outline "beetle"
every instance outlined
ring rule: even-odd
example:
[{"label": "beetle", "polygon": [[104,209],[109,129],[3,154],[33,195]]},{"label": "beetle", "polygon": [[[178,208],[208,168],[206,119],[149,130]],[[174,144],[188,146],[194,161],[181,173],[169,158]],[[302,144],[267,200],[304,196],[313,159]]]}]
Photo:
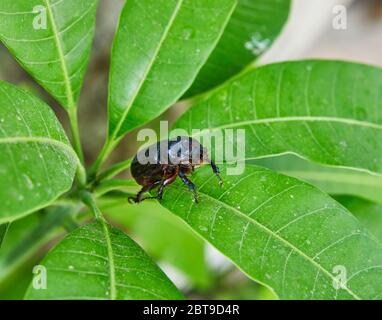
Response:
[{"label": "beetle", "polygon": [[[193,138],[185,136],[178,136],[173,140],[162,140],[138,152],[132,161],[130,170],[132,176],[138,184],[142,187],[135,197],[128,197],[129,203],[139,203],[144,200],[149,199],[162,199],[164,190],[167,186],[174,182],[178,176],[183,182],[193,193],[195,202],[198,203],[198,198],[197,189],[193,182],[188,177],[195,169],[195,168],[203,163],[209,163],[214,174],[218,177],[220,188],[223,184],[219,169],[213,161],[208,158],[208,150],[201,145],[198,141]],[[148,192],[156,187],[160,187],[156,196],[143,198],[144,193]]]}]

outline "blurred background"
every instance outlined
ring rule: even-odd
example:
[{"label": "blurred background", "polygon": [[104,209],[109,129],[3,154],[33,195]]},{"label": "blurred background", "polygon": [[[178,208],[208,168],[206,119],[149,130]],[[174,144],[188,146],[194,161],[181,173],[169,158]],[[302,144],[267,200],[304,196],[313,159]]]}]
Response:
[{"label": "blurred background", "polygon": [[[155,203],[146,203],[140,206],[116,205],[111,202],[103,204],[110,221],[130,234],[144,247],[178,286],[191,298],[220,299],[275,299],[271,291],[246,279],[232,264],[211,247],[206,245],[182,222]],[[357,61],[382,67],[382,0],[294,0],[289,20],[282,33],[270,50],[254,64],[259,65],[285,60],[313,58],[336,59]],[[124,4],[124,0],[101,0],[98,14],[96,36],[90,64],[82,91],[79,107],[80,127],[85,154],[88,162],[93,161],[105,138],[107,118],[107,92],[110,49],[120,10]],[[25,288],[32,276],[31,268],[56,241],[65,234],[64,230],[50,230],[45,234],[47,228],[33,229],[45,222],[47,213],[41,213],[28,217],[14,223],[0,251],[0,260],[6,256],[16,244],[22,247],[22,242],[28,242],[27,236],[44,238],[19,256],[15,250],[12,267],[0,274],[0,299],[22,298]],[[67,129],[67,117],[54,100],[47,95],[23,70],[0,43],[0,79],[25,87],[33,91],[52,106]],[[113,162],[126,159],[134,154],[138,147],[135,143],[135,131],[129,135],[110,159]],[[334,17],[333,8],[337,5],[344,5],[347,9],[347,28],[343,30],[336,30],[331,26]],[[162,115],[161,119],[174,120],[185,107],[181,102]],[[158,127],[159,119],[149,124],[153,129]]]}]

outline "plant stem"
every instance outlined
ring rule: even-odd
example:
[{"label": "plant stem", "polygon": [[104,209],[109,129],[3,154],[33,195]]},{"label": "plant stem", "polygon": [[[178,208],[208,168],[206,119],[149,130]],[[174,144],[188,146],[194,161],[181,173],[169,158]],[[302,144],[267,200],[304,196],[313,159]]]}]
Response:
[{"label": "plant stem", "polygon": [[62,206],[71,207],[78,206],[82,204],[81,199],[78,199],[78,197],[70,197],[69,194],[66,194],[56,200],[50,205],[53,206]]},{"label": "plant stem", "polygon": [[119,141],[107,139],[104,145],[97,158],[90,168],[88,174],[90,182],[91,181],[96,178],[98,170],[106,160],[107,158],[114,149],[115,148]]},{"label": "plant stem", "polygon": [[133,188],[135,192],[136,191],[135,189],[140,186],[134,181],[132,180],[119,180],[115,179],[117,180],[108,180],[102,183],[98,186],[96,188],[94,192],[95,193],[95,197],[100,197],[106,193],[107,193],[114,190],[119,190],[129,188]]},{"label": "plant stem", "polygon": [[84,158],[80,137],[78,124],[77,107],[73,104],[72,103],[69,107],[69,111],[68,112],[71,130],[72,136],[72,143],[78,157],[79,161],[77,169],[77,174],[76,172],[78,182],[80,186],[81,187],[85,186],[87,178],[86,177],[86,171],[84,167]]},{"label": "plant stem", "polygon": [[82,190],[81,192],[80,190],[80,197],[85,205],[87,205],[91,211],[92,211],[98,221],[104,221],[104,218],[96,203],[96,201],[94,195],[90,192],[86,190]]},{"label": "plant stem", "polygon": [[118,163],[117,163],[111,166],[106,170],[99,175],[98,180],[98,181],[102,181],[107,179],[112,178],[119,174],[121,172],[129,168],[131,164],[132,160],[132,158],[129,159]]},{"label": "plant stem", "polygon": [[10,225],[10,223],[7,223],[0,225],[0,248],[1,250],[2,243],[5,238]]},{"label": "plant stem", "polygon": [[77,178],[80,188],[83,188],[86,184],[87,179],[86,172],[86,171],[84,167],[80,161],[79,161],[76,174],[77,174]]},{"label": "plant stem", "polygon": [[72,136],[72,140],[73,146],[78,156],[81,163],[82,164],[84,164],[84,158],[80,137],[78,124],[77,109],[75,105],[71,106],[69,106],[69,108],[68,112],[71,130]]}]

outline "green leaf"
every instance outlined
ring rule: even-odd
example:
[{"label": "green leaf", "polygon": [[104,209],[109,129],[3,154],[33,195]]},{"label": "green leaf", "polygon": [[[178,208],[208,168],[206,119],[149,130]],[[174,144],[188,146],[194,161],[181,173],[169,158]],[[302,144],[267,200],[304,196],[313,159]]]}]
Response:
[{"label": "green leaf", "polygon": [[199,94],[218,85],[239,72],[246,66],[255,60],[270,47],[275,39],[279,34],[288,18],[290,4],[290,0],[239,0],[236,8],[218,44],[201,70],[192,86],[185,95],[190,96]]},{"label": "green leaf", "polygon": [[275,157],[253,160],[254,164],[260,165],[282,173],[308,182],[318,187],[327,193],[334,195],[351,195],[364,198],[378,203],[382,203],[382,181],[381,177],[363,172],[342,168],[329,167],[309,162],[292,155],[285,155]]},{"label": "green leaf", "polygon": [[127,132],[157,117],[173,104],[190,87],[198,72],[207,59],[220,37],[236,5],[236,0],[133,0],[127,1],[121,15],[119,26],[114,42],[111,61],[109,106],[109,138],[113,140],[122,136]]},{"label": "green leaf", "polygon": [[141,204],[139,206],[128,204],[124,200],[119,205],[108,209],[104,209],[110,219],[119,225],[125,226],[134,236],[147,252],[157,260],[170,264],[186,275],[193,284],[201,288],[207,287],[210,283],[212,278],[205,260],[205,243],[195,234],[193,230],[180,219],[169,212],[157,203],[148,201]]},{"label": "green leaf", "polygon": [[1,249],[3,241],[5,237],[9,227],[9,223],[5,223],[5,224],[0,225],[0,249]]},{"label": "green leaf", "polygon": [[[192,193],[178,182],[168,188],[164,196],[163,205],[183,219],[197,232],[231,260],[245,273],[253,279],[273,289],[281,299],[371,299],[380,297],[382,289],[382,245],[363,228],[359,222],[343,207],[330,197],[314,187],[298,180],[255,166],[247,165],[244,174],[237,176],[223,176],[224,188],[219,188],[215,176],[208,167],[199,168],[191,178],[198,187],[199,197],[199,205],[192,201]],[[338,268],[344,269],[347,276],[347,283],[344,289],[336,289],[332,282],[338,283]]]},{"label": "green leaf", "polygon": [[382,242],[382,205],[380,204],[365,200],[360,198],[348,196],[336,196],[336,200],[338,201],[343,205],[358,218],[363,225],[374,235]]},{"label": "green leaf", "polygon": [[27,299],[164,299],[179,299],[183,297],[176,288],[163,273],[142,250],[142,249],[121,231],[110,226],[104,222],[94,222],[78,229],[71,233],[50,252],[41,263],[47,269],[47,290],[37,290],[31,286],[26,296]]},{"label": "green leaf", "polygon": [[[313,161],[333,166],[347,167],[382,174],[382,98],[382,70],[376,67],[337,61],[297,61],[270,65],[247,72],[227,83],[214,91],[204,100],[194,106],[180,118],[175,127],[188,129],[191,133],[192,128],[209,128],[213,131],[221,129],[246,129],[245,159],[253,159],[266,156],[285,153],[294,153]],[[234,149],[237,145],[234,139]]]},{"label": "green leaf", "polygon": [[4,82],[0,82],[0,201],[1,205],[0,216],[0,223],[14,220],[48,205],[71,187],[79,160],[70,145],[64,131],[50,108],[34,96],[27,92]]},{"label": "green leaf", "polygon": [[[19,62],[35,79],[45,89],[66,109],[74,108],[81,89],[90,54],[91,45],[94,34],[97,0],[20,0],[16,1],[10,0],[2,0],[0,4],[0,40],[4,43]],[[46,17],[46,27],[39,23]]]}]

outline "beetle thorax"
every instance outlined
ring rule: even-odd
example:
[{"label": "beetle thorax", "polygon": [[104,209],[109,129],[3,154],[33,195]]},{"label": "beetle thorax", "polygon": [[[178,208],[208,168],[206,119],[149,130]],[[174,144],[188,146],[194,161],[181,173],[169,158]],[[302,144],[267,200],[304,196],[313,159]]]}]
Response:
[{"label": "beetle thorax", "polygon": [[178,137],[178,139],[176,142],[170,143],[168,150],[169,163],[174,164],[181,164],[186,165],[188,164],[197,165],[201,163],[203,158],[203,148],[198,141],[189,137]]}]

